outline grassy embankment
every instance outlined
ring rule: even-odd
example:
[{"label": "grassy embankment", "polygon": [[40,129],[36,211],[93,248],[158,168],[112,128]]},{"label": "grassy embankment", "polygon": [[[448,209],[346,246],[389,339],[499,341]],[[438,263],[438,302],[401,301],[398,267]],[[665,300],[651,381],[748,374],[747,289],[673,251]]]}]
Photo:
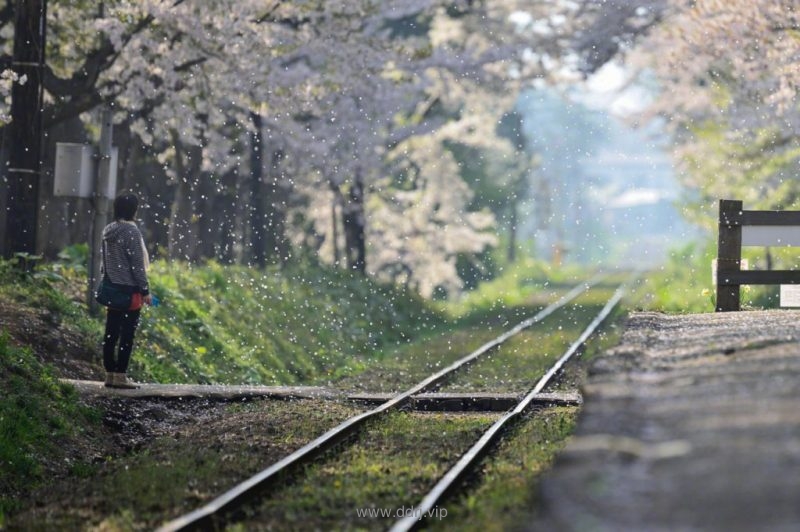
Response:
[{"label": "grassy embankment", "polygon": [[51,286],[55,279],[60,279],[60,268],[53,268],[33,274],[19,274],[10,262],[0,261],[0,391],[0,515],[0,527],[4,522],[6,513],[18,506],[17,498],[42,480],[50,464],[66,462],[77,474],[83,466],[78,458],[66,455],[60,443],[68,439],[91,437],[85,430],[99,423],[99,413],[81,406],[74,389],[58,382],[59,371],[43,357],[38,355],[29,343],[34,337],[47,342],[49,329],[63,327],[65,339],[92,337],[98,329],[97,325],[75,306],[67,295]]},{"label": "grassy embankment", "polygon": [[402,344],[417,336],[429,334],[444,325],[444,316],[414,294],[395,287],[377,284],[348,273],[312,267],[296,268],[287,272],[272,270],[263,272],[211,263],[203,267],[188,268],[184,265],[160,263],[155,268],[152,277],[153,290],[162,300],[160,307],[146,309],[142,324],[141,345],[134,358],[132,369],[134,376],[158,382],[196,382],[276,384],[323,383],[341,376],[359,372],[375,351],[388,345]]},{"label": "grassy embankment", "polygon": [[81,405],[73,388],[59,382],[52,368],[38,360],[29,348],[14,346],[7,333],[0,333],[0,388],[3,392],[0,398],[0,529],[4,523],[6,514],[20,505],[18,498],[24,497],[24,493],[45,479],[49,462],[67,462],[70,473],[79,475],[86,464],[81,462],[81,457],[66,455],[61,445],[64,440],[93,437],[90,427],[96,427],[99,422],[100,414]]}]

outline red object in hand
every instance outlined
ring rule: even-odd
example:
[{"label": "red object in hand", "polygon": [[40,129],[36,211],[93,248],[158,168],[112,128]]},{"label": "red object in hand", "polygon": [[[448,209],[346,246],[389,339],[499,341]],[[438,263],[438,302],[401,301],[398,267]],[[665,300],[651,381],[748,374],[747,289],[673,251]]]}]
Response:
[{"label": "red object in hand", "polygon": [[141,293],[136,293],[132,294],[130,307],[127,309],[132,311],[139,310],[143,305],[144,299]]}]

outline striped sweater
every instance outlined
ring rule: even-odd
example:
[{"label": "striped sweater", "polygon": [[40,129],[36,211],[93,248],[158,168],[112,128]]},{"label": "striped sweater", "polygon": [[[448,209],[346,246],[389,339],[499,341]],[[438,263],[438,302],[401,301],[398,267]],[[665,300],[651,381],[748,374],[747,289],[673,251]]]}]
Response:
[{"label": "striped sweater", "polygon": [[146,269],[149,262],[141,234],[137,226],[133,222],[115,221],[104,227],[103,234],[102,267],[101,272],[106,275],[112,283],[136,287],[138,291],[144,295],[149,295],[149,290]]}]

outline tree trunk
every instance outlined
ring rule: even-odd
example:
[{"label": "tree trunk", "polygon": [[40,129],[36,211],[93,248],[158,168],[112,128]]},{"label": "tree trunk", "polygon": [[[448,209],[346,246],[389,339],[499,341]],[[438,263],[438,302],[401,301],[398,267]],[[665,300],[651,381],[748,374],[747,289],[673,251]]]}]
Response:
[{"label": "tree trunk", "polygon": [[13,57],[14,70],[20,76],[27,76],[24,84],[14,83],[12,88],[11,123],[6,130],[8,134],[6,141],[10,143],[9,160],[7,171],[7,194],[4,247],[4,255],[11,256],[16,252],[26,252],[32,254],[36,252],[38,216],[38,199],[41,175],[42,125],[42,108],[43,102],[42,75],[45,58],[45,38],[46,0],[17,0]]},{"label": "tree trunk", "polygon": [[231,264],[238,262],[242,245],[244,223],[242,219],[242,209],[239,193],[241,187],[239,174],[236,170],[232,170],[221,177],[221,181],[218,189],[214,196],[215,209],[219,220],[220,232],[216,246],[216,257],[224,263]]},{"label": "tree trunk", "polygon": [[344,204],[343,196],[339,187],[330,180],[329,186],[333,194],[333,200],[331,204],[331,234],[333,258],[333,264],[338,267],[341,259],[339,249],[339,229],[337,207]]},{"label": "tree trunk", "polygon": [[509,264],[514,263],[516,259],[517,245],[517,234],[518,214],[516,202],[512,202],[509,206],[510,212],[509,237],[507,252],[507,260]]},{"label": "tree trunk", "polygon": [[120,158],[118,172],[118,193],[124,190],[130,191],[134,189],[136,182],[136,170],[138,167],[144,151],[141,141],[130,131],[130,122],[126,121],[118,125],[115,129],[115,143],[119,150]]},{"label": "tree trunk", "polygon": [[263,118],[255,112],[250,114],[255,130],[251,136],[250,212],[250,239],[252,263],[260,267],[270,264],[284,264],[289,258],[291,249],[286,233],[286,225],[289,191],[280,169],[284,155],[280,149],[273,150],[269,171],[265,175],[263,158],[264,148],[262,129],[263,125]]},{"label": "tree trunk", "polygon": [[197,199],[197,188],[196,177],[199,173],[201,161],[202,147],[194,146],[184,149],[176,135],[172,135],[175,144],[177,184],[175,188],[170,215],[168,234],[168,255],[171,260],[182,260],[191,261],[196,258],[195,253],[198,242],[198,216],[196,216],[195,207]]},{"label": "tree trunk", "polygon": [[190,215],[190,210],[188,195],[188,185],[183,179],[179,178],[174,191],[174,196],[171,207],[168,229],[168,256],[170,260],[188,260],[188,247],[187,242],[188,222]]},{"label": "tree trunk", "polygon": [[266,217],[267,231],[265,235],[269,261],[274,264],[284,264],[289,260],[291,253],[291,246],[286,231],[287,214],[290,190],[289,184],[285,179],[281,168],[284,154],[279,148],[272,151],[272,159],[269,171],[267,175],[266,191],[267,195],[266,209]]},{"label": "tree trunk", "polygon": [[251,263],[258,267],[263,267],[267,264],[268,234],[270,230],[268,226],[266,209],[267,193],[263,177],[263,118],[257,113],[251,111],[250,116],[254,129],[250,136],[250,195],[249,214]]},{"label": "tree trunk", "polygon": [[221,210],[216,209],[218,205],[217,196],[217,186],[211,175],[203,172],[200,177],[197,187],[198,200],[195,207],[199,214],[198,225],[199,241],[194,254],[195,260],[207,259],[216,257],[216,251],[221,239],[222,220],[220,216]]},{"label": "tree trunk", "polygon": [[249,194],[250,186],[249,176],[238,170],[234,170],[232,176],[235,189],[233,206],[234,214],[231,227],[233,240],[231,246],[233,262],[241,265],[250,260],[250,256],[246,249],[249,238],[250,229],[249,228],[249,202],[250,198]]},{"label": "tree trunk", "polygon": [[357,169],[354,181],[350,188],[348,199],[343,208],[343,227],[344,231],[347,263],[348,268],[362,274],[366,274],[366,259],[365,238],[366,220],[364,208],[364,188],[362,174]]}]

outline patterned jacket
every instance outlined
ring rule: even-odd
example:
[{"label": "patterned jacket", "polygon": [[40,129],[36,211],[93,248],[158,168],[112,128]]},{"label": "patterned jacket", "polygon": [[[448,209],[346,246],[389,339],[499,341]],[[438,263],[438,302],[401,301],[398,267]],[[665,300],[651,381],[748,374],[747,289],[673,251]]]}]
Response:
[{"label": "patterned jacket", "polygon": [[149,295],[149,289],[146,271],[148,260],[141,233],[136,225],[131,222],[114,221],[105,227],[103,231],[102,266],[101,272],[107,276],[112,283],[135,287],[144,295]]}]

